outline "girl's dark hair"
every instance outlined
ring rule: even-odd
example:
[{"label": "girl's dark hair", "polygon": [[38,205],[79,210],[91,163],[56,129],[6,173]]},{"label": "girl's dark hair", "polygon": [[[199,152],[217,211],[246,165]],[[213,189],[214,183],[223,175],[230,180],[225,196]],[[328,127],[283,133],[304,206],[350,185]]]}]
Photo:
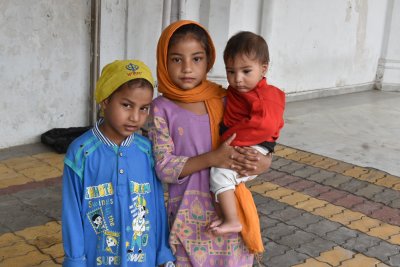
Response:
[{"label": "girl's dark hair", "polygon": [[210,50],[210,45],[207,32],[199,26],[194,24],[186,24],[177,29],[172,35],[169,41],[168,48],[169,51],[170,47],[174,45],[180,41],[180,40],[189,35],[196,39],[198,41],[199,41],[202,46],[205,50],[207,58],[210,58],[211,51]]},{"label": "girl's dark hair", "polygon": [[237,55],[244,54],[250,58],[255,60],[259,60],[260,63],[265,64],[269,64],[270,59],[269,54],[268,46],[264,38],[258,35],[251,32],[245,31],[241,31],[230,38],[228,41],[224,51],[223,56],[225,64],[230,60],[233,60]]},{"label": "girl's dark hair", "polygon": [[[127,82],[128,87],[147,87],[153,90],[154,90],[153,85],[147,80],[143,78],[136,78],[138,79],[134,79]],[[121,86],[123,86],[122,84]]]}]

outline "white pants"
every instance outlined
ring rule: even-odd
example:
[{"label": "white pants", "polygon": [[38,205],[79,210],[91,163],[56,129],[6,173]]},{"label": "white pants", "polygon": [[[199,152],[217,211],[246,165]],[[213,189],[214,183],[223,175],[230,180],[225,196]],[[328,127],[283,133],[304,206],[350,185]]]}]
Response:
[{"label": "white pants", "polygon": [[[210,173],[210,189],[215,195],[216,203],[218,201],[217,195],[221,193],[230,190],[234,190],[236,185],[240,184],[240,183],[249,181],[255,178],[257,175],[248,176],[238,178],[239,174],[237,172],[230,169],[212,167]],[[269,152],[267,148],[260,146],[256,145],[251,147],[255,149],[264,155],[268,154]]]}]

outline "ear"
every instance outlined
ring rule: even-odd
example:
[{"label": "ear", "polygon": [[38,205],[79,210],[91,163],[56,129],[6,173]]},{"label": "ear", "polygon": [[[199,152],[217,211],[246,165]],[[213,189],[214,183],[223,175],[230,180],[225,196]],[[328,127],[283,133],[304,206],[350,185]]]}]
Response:
[{"label": "ear", "polygon": [[105,99],[100,103],[100,107],[101,111],[105,112],[104,111],[108,105],[110,101],[109,97]]},{"label": "ear", "polygon": [[265,76],[268,70],[269,65],[267,64],[262,64],[262,72],[263,76]]}]

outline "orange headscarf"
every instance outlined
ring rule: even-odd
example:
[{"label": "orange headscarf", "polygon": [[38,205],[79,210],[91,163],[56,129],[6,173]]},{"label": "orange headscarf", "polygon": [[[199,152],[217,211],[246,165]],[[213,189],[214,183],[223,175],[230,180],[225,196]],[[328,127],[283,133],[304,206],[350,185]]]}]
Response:
[{"label": "orange headscarf", "polygon": [[219,123],[221,122],[224,108],[222,98],[225,96],[226,92],[221,86],[215,83],[208,81],[206,76],[200,85],[190,90],[182,90],[175,85],[171,80],[168,74],[167,65],[168,47],[170,39],[174,32],[183,25],[193,24],[198,26],[204,30],[207,34],[210,53],[208,60],[207,72],[211,69],[215,61],[215,47],[209,34],[205,28],[200,24],[194,21],[186,20],[182,20],[173,23],[166,28],[165,28],[160,37],[157,48],[157,67],[158,89],[159,92],[169,99],[187,103],[199,102],[204,101],[210,118],[210,124],[212,144],[213,149],[217,148],[219,144]]}]

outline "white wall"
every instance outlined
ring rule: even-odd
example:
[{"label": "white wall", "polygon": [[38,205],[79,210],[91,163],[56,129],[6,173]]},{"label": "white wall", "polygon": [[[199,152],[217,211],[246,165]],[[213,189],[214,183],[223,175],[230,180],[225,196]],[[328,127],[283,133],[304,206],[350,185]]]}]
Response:
[{"label": "white wall", "polygon": [[296,94],[316,91],[320,94],[327,91],[343,90],[347,92],[374,88],[377,66],[381,51],[382,39],[384,31],[387,1],[375,0],[342,0],[338,1],[322,0],[292,1],[288,0],[269,0],[264,11],[269,17],[261,32],[269,42],[271,53],[270,80],[284,89],[287,94]]},{"label": "white wall", "polygon": [[90,42],[90,1],[63,0],[65,1],[47,0],[26,1],[22,0],[1,0],[0,5],[0,79],[1,83],[0,98],[0,148],[4,148],[29,143],[38,142],[40,134],[52,128],[59,127],[82,126],[87,123],[87,111],[89,78]]}]

